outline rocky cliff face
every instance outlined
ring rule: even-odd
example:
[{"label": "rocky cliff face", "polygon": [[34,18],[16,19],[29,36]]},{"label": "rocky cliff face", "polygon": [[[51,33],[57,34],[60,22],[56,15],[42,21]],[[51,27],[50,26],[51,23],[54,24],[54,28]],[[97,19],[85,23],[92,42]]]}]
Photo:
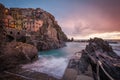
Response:
[{"label": "rocky cliff face", "polygon": [[[7,24],[6,22],[6,26],[11,27],[18,29],[20,29],[19,33],[20,34],[12,37],[18,41],[23,41],[29,44],[31,44],[37,47],[39,51],[40,50],[46,50],[50,49],[59,48],[65,46],[65,43],[63,42],[67,41],[67,37],[66,36],[59,25],[57,23],[57,21],[56,21],[54,16],[47,12],[39,8],[35,9],[29,8],[10,8],[8,11],[8,12],[6,16],[6,20],[9,19],[9,20],[11,23],[12,24]],[[26,35],[22,35],[22,33],[20,33],[21,32],[24,31],[26,32]],[[26,41],[24,40],[22,40],[24,36],[25,40],[26,39]],[[16,29],[15,31],[18,33],[18,32]],[[18,36],[20,36],[19,39],[18,38],[17,40]],[[20,38],[21,36],[21,40]],[[13,22],[15,23],[12,23]]]},{"label": "rocky cliff face", "polygon": [[[60,27],[55,20],[55,18],[49,13],[40,9],[23,9],[19,8],[9,9],[5,8],[4,5],[0,4],[0,71],[6,70],[10,68],[13,68],[19,65],[20,64],[27,63],[36,60],[38,57],[38,50],[45,50],[62,47],[63,46],[65,46],[64,40],[65,42],[67,39],[66,35],[65,35]],[[33,12],[35,12],[35,13],[33,16]],[[25,33],[23,35],[23,32],[27,32]],[[23,21],[25,20],[25,22],[21,22],[22,21]],[[27,22],[27,23],[28,24],[24,23]],[[19,22],[19,26],[18,24]],[[26,20],[27,18],[27,21]],[[23,25],[25,26],[22,26]],[[33,45],[30,45],[31,44]]]},{"label": "rocky cliff face", "polygon": [[44,12],[42,16],[44,16],[42,18],[44,22],[44,23],[40,30],[39,31],[40,36],[39,39],[40,39],[38,43],[37,44],[37,48],[40,50],[44,50],[48,49],[59,48],[65,46],[64,40],[65,42],[67,39],[66,35],[65,35],[60,27],[55,20],[55,19],[52,15],[47,12]]},{"label": "rocky cliff face", "polygon": [[38,59],[38,52],[36,48],[37,47],[32,46],[32,45],[20,42],[9,42],[11,43],[7,43],[4,48],[1,56],[0,57],[0,63],[1,63],[0,67],[0,71],[1,71],[17,67],[19,64],[23,64],[32,62],[33,61]]},{"label": "rocky cliff face", "polygon": [[40,11],[43,11],[37,14],[39,15],[35,17],[36,19],[44,21],[43,22],[42,28],[41,26],[40,28],[37,32],[33,32],[29,33],[30,35],[27,39],[27,43],[29,43],[35,45],[38,49],[39,50],[46,50],[50,49],[59,48],[65,46],[65,43],[63,42],[67,41],[67,37],[64,33],[61,28],[57,23],[57,22],[54,17],[54,16],[47,12],[40,9]]},{"label": "rocky cliff face", "polygon": [[24,43],[20,42],[10,42],[6,41],[7,39],[7,35],[5,27],[6,27],[5,24],[5,20],[4,22],[5,16],[5,9],[4,5],[0,4],[0,71],[2,71],[6,70],[10,68],[14,68],[18,66],[20,64],[26,63],[36,60],[38,58],[38,54],[37,54],[38,52],[36,47],[29,44]]},{"label": "rocky cliff face", "polygon": [[5,33],[4,26],[3,28],[4,23],[3,18],[4,20],[4,14],[3,16],[4,12],[4,8],[5,9],[4,5],[0,4],[0,56],[2,54],[3,46],[4,44],[5,46]]}]

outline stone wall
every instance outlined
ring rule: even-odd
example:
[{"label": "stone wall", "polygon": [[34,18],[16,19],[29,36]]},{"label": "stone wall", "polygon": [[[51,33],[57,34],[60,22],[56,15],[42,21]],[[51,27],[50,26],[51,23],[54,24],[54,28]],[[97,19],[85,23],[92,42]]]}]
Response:
[{"label": "stone wall", "polygon": [[[23,37],[24,36],[26,36],[26,31],[22,30],[18,30],[14,28],[6,28],[5,31],[6,29],[8,40],[7,38],[8,43],[10,41],[16,41]],[[9,40],[10,35],[12,37],[14,38],[11,40]]]}]

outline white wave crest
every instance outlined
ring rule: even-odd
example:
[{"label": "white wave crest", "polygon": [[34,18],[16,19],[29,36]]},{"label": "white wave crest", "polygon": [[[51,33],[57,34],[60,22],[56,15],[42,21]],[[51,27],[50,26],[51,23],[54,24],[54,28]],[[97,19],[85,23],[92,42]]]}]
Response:
[{"label": "white wave crest", "polygon": [[38,56],[40,57],[39,60],[31,64],[29,64],[25,65],[21,68],[28,69],[39,72],[45,73],[51,76],[53,76],[57,78],[62,78],[63,75],[68,63],[68,59],[63,57],[57,58],[58,57],[48,56]]}]

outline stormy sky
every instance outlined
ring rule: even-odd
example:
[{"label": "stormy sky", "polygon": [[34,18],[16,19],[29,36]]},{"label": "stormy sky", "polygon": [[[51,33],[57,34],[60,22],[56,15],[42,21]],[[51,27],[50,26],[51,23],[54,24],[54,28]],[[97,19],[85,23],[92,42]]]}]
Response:
[{"label": "stormy sky", "polygon": [[100,37],[106,39],[120,39],[120,0],[0,0],[0,2],[4,4],[7,7],[23,7],[27,8],[32,7],[30,8],[35,8],[39,7],[53,14],[58,22],[58,23],[62,28],[62,30],[66,33],[69,38],[73,37],[77,39],[87,39],[91,37]]}]

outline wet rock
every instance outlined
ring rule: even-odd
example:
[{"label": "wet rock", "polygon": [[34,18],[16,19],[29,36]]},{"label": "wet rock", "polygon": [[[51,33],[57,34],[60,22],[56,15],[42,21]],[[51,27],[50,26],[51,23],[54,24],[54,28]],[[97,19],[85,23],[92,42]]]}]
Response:
[{"label": "wet rock", "polygon": [[[70,69],[68,68],[72,69],[76,70],[78,75],[80,74],[80,75],[83,74],[81,75],[86,75],[86,72],[88,72],[87,75],[89,75],[93,77],[94,79],[95,80],[119,80],[120,78],[120,57],[114,52],[112,48],[109,44],[109,43],[100,38],[93,38],[95,39],[90,39],[88,44],[85,49],[80,52],[81,54],[81,55],[80,59],[75,58],[70,60],[69,65],[68,63],[68,67],[67,69]],[[78,79],[80,79],[79,77],[81,76],[79,76]],[[92,71],[92,75],[91,73]],[[72,72],[71,73],[72,75]]]},{"label": "wet rock", "polygon": [[20,42],[10,42],[12,43],[7,43],[3,51],[4,51],[4,53],[1,57],[0,55],[0,70],[5,70],[11,68],[13,68],[19,65],[20,64],[28,63],[33,61],[36,60],[37,60],[38,56],[38,52],[36,48],[37,47],[32,46],[32,45]]},{"label": "wet rock", "polygon": [[98,80],[99,77],[99,80],[108,80],[112,79],[115,80],[119,80],[120,78],[120,64],[119,66],[120,61],[120,57],[114,52],[112,48],[109,44],[109,43],[100,38],[93,38],[95,39],[91,39],[89,40],[89,44],[86,46],[85,51],[87,57],[88,55],[90,66],[91,64],[93,74],[94,80]]},{"label": "wet rock", "polygon": [[116,58],[119,56],[113,51],[112,46],[110,46],[108,42],[103,40],[104,39],[98,38],[93,38],[95,39],[91,39],[90,38],[89,43],[86,47],[85,50],[91,54],[93,54],[93,56],[96,52],[97,51],[101,52],[101,55],[102,53],[110,56]]},{"label": "wet rock", "polygon": [[69,62],[68,66],[65,71],[65,73],[63,77],[63,80],[86,80],[84,79],[89,80],[93,80],[92,75],[91,67],[89,65],[89,61],[88,57],[84,51],[80,51],[82,52],[78,52],[73,55]]}]

